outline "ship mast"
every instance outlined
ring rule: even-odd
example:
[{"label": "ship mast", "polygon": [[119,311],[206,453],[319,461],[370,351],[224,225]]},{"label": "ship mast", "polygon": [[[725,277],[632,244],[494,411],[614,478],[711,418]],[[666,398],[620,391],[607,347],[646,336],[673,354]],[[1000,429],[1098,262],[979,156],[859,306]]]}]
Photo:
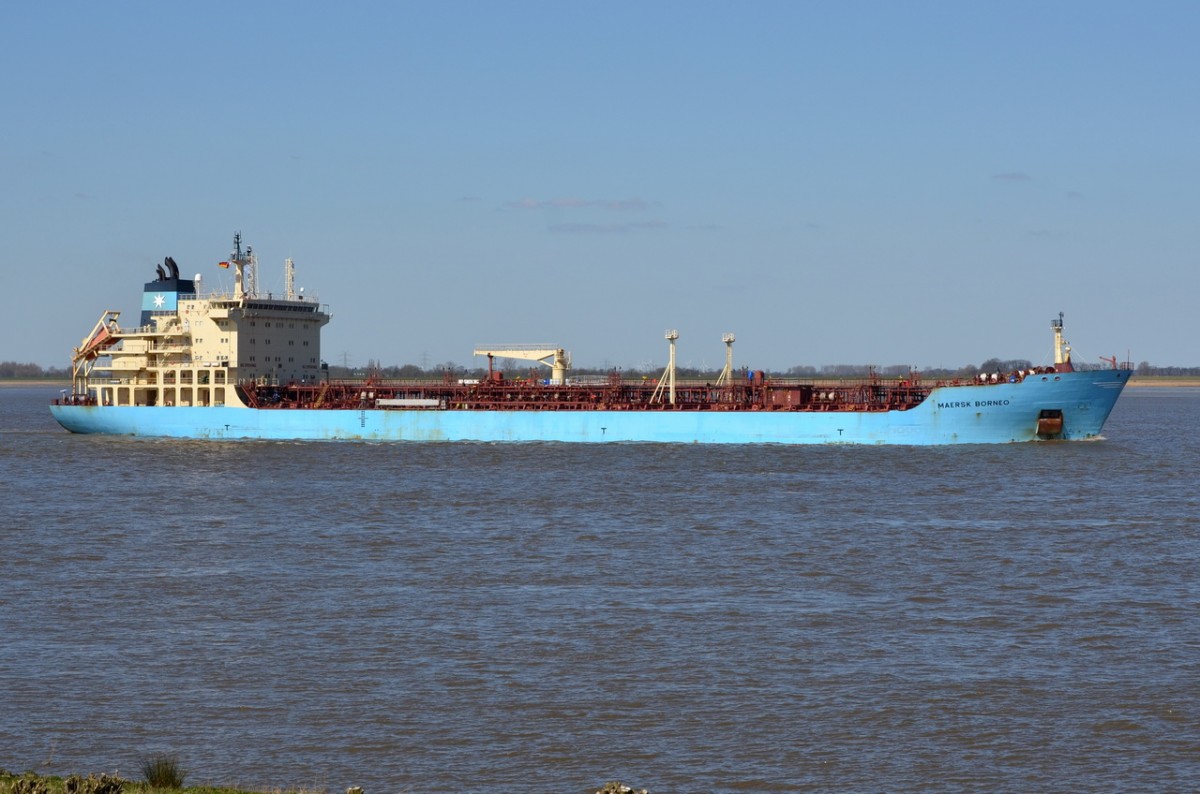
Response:
[{"label": "ship mast", "polygon": [[1072,371],[1071,358],[1071,348],[1068,342],[1063,338],[1063,323],[1064,313],[1060,312],[1058,318],[1051,321],[1051,326],[1054,333],[1054,338],[1055,369],[1059,371]]},{"label": "ship mast", "polygon": [[235,267],[235,284],[234,299],[243,300],[247,297],[253,297],[257,295],[256,260],[251,247],[247,246],[243,253],[240,232],[235,232],[234,239],[234,249],[229,260]]},{"label": "ship mast", "polygon": [[733,360],[733,344],[736,336],[732,333],[726,333],[721,337],[727,348],[726,353],[725,365],[716,382],[716,385],[727,385],[732,382]]},{"label": "ship mast", "polygon": [[676,341],[679,337],[678,330],[666,330],[664,337],[669,343],[669,358],[667,366],[649,402],[654,403],[660,402],[663,396],[665,387],[667,391],[668,400],[671,405],[676,404]]}]

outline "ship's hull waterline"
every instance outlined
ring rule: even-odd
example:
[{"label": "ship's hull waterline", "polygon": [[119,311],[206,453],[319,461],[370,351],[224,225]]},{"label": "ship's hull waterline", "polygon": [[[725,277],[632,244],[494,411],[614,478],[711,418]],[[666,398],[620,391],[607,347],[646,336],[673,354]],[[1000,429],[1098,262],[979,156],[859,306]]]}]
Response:
[{"label": "ship's hull waterline", "polygon": [[[1125,369],[1031,375],[1021,382],[935,388],[920,405],[903,411],[768,411],[593,410],[417,410],[148,406],[53,405],[54,418],[71,432],[153,437],[212,439],[524,442],[591,442],[838,444],[884,444],[923,445],[1021,442],[1053,439],[1076,440],[1097,437],[1131,373]],[[1061,430],[1039,435],[1039,418],[1043,411],[1061,411]]]}]

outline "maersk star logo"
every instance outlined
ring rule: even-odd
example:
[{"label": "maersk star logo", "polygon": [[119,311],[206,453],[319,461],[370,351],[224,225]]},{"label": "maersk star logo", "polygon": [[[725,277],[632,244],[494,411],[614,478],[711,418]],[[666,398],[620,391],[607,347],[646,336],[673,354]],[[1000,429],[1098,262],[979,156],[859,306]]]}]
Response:
[{"label": "maersk star logo", "polygon": [[155,308],[159,309],[163,308],[165,301],[165,296],[162,294],[156,294],[153,300]]}]

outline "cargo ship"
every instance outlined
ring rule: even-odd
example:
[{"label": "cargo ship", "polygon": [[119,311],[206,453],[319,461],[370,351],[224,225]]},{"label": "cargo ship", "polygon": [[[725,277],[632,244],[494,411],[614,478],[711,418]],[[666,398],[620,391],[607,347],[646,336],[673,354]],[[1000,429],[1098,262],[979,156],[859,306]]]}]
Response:
[{"label": "cargo ship", "polygon": [[[145,283],[137,326],[121,326],[118,311],[106,310],[72,355],[72,388],[50,406],[54,418],[70,432],[196,439],[350,440],[388,441],[732,443],[737,444],[886,444],[923,445],[1096,439],[1131,373],[1128,366],[1076,371],[1063,332],[1063,316],[1051,321],[1055,363],[1009,373],[985,373],[967,380],[928,380],[915,371],[903,378],[824,382],[772,377],[760,370],[733,370],[733,334],[724,335],[726,366],[718,377],[705,381],[678,379],[675,362],[676,331],[667,331],[668,363],[660,378],[628,378],[615,371],[604,377],[572,377],[569,353],[555,345],[498,345],[475,348],[475,355],[488,357],[487,375],[477,378],[446,376],[422,380],[330,379],[320,353],[321,330],[330,320],[329,308],[294,286],[293,260],[285,260],[285,289],[280,297],[257,289],[257,256],[236,234],[232,254],[218,266],[232,272],[232,289],[202,292],[202,274],[185,280],[171,256],[156,266],[156,279]],[[525,361],[537,370],[509,374],[497,362]]]}]

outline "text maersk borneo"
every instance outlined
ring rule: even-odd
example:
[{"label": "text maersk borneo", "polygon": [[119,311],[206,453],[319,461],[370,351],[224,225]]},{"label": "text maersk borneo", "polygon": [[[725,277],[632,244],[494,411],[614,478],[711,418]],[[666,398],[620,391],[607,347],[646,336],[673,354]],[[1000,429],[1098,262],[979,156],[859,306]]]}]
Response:
[{"label": "text maersk borneo", "polygon": [[[710,382],[677,381],[674,363],[676,332],[668,331],[670,362],[659,380],[625,380],[615,372],[604,378],[569,379],[569,355],[555,345],[499,345],[476,348],[475,354],[488,357],[488,375],[477,380],[390,381],[386,380],[330,381],[320,362],[320,332],[330,315],[316,300],[292,289],[292,261],[285,262],[286,289],[282,297],[257,293],[254,253],[235,236],[233,254],[220,266],[234,269],[233,292],[201,294],[201,276],[184,280],[170,256],[144,288],[141,317],[136,328],[120,327],[117,312],[107,310],[73,354],[73,392],[50,407],[56,420],[71,432],[204,439],[357,439],[386,441],[771,443],[940,444],[1085,439],[1098,436],[1131,372],[1125,368],[1075,372],[1062,333],[1062,317],[1054,321],[1055,365],[986,375],[965,383],[922,381],[916,373],[899,382],[873,378],[833,384],[774,379],[759,371],[733,371],[733,334],[726,334],[726,366],[720,377]],[[551,377],[507,377],[493,366],[498,357],[548,365]]]}]

